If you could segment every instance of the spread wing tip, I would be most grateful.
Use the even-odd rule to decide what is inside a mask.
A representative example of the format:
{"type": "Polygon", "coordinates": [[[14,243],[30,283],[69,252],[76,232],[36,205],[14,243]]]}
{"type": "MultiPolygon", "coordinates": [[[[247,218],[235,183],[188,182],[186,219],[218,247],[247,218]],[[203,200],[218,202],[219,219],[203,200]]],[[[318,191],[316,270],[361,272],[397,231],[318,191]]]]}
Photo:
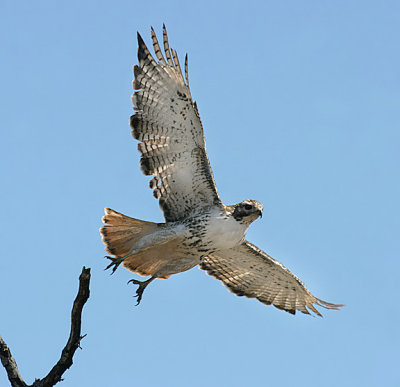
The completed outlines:
{"type": "Polygon", "coordinates": [[[305,314],[312,315],[309,310],[310,310],[316,315],[319,317],[323,318],[323,315],[316,309],[314,305],[315,305],[331,310],[338,310],[346,305],[342,304],[335,304],[324,301],[320,299],[316,298],[315,302],[308,303],[301,307],[300,306],[295,309],[290,309],[283,307],[282,306],[273,304],[277,309],[283,310],[293,315],[295,315],[297,310],[305,314]]]}
{"type": "Polygon", "coordinates": [[[185,59],[185,73],[186,85],[189,87],[188,69],[188,55],[186,52],[185,59]]]}
{"type": "Polygon", "coordinates": [[[334,310],[338,310],[346,305],[344,304],[335,304],[327,302],[317,298],[316,300],[316,304],[325,308],[326,309],[334,310]]]}
{"type": "Polygon", "coordinates": [[[337,310],[346,305],[342,304],[336,304],[327,302],[313,296],[306,290],[307,294],[306,298],[302,300],[297,298],[295,303],[285,305],[285,303],[275,300],[274,297],[266,297],[258,295],[257,293],[231,283],[227,279],[226,275],[221,275],[221,267],[211,265],[207,260],[203,260],[200,264],[200,268],[206,271],[206,273],[217,279],[221,280],[228,290],[239,297],[243,296],[250,299],[256,299],[265,305],[272,305],[278,309],[285,311],[293,315],[298,311],[304,314],[321,317],[324,316],[316,309],[315,305],[330,310],[337,310]]]}
{"type": "MultiPolygon", "coordinates": [[[[154,51],[158,61],[165,65],[172,67],[176,71],[177,75],[185,85],[189,88],[188,65],[188,58],[187,53],[185,57],[184,74],[183,73],[179,63],[177,52],[169,46],[168,36],[166,28],[165,23],[163,23],[162,33],[163,37],[163,46],[164,50],[165,58],[160,47],[154,28],[151,25],[151,34],[154,51]]],[[[138,57],[140,62],[147,59],[152,61],[151,54],[146,45],[142,37],[137,30],[138,48],[138,57]]],[[[136,88],[134,84],[135,90],[136,88]]]]}
{"type": "Polygon", "coordinates": [[[144,41],[139,32],[138,30],[137,32],[137,38],[139,46],[142,44],[144,44],[144,41]]]}

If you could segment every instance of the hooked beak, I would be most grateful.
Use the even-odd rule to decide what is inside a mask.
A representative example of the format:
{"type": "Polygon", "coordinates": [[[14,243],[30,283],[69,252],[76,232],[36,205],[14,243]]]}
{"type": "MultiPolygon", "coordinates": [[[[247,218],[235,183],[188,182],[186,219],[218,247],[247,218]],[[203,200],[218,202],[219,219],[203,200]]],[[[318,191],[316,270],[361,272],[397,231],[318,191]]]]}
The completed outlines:
{"type": "Polygon", "coordinates": [[[259,210],[258,213],[258,214],[260,217],[261,218],[262,218],[262,214],[263,216],[262,211],[263,210],[259,210]]]}

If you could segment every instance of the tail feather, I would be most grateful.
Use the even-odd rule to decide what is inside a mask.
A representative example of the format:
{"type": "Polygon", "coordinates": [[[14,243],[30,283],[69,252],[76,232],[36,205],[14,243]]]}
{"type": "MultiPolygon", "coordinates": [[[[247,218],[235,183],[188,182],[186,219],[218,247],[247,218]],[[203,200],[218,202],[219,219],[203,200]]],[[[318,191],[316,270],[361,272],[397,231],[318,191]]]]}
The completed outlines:
{"type": "Polygon", "coordinates": [[[101,219],[105,225],[100,230],[104,244],[106,245],[106,251],[116,257],[122,257],[128,255],[138,241],[144,236],[154,231],[158,227],[158,223],[149,222],[129,217],[113,210],[109,208],[105,208],[105,216],[101,219]]]}
{"type": "Polygon", "coordinates": [[[104,208],[105,214],[102,219],[103,223],[107,225],[108,224],[114,226],[126,226],[130,227],[135,221],[137,221],[150,224],[155,224],[155,223],[143,221],[141,220],[135,219],[113,210],[109,208],[104,208]]]}
{"type": "Polygon", "coordinates": [[[131,253],[136,244],[145,236],[154,233],[165,224],[149,222],[129,217],[105,207],[105,215],[102,219],[105,225],[100,230],[104,244],[106,245],[106,251],[117,258],[124,257],[123,266],[129,270],[144,276],[148,276],[157,275],[157,278],[167,278],[172,274],[186,270],[198,263],[196,262],[191,262],[191,266],[187,264],[183,270],[181,265],[177,266],[171,263],[177,258],[176,254],[177,248],[182,242],[182,237],[173,234],[168,238],[161,238],[154,244],[132,254],[131,253]],[[164,268],[166,270],[159,272],[164,268]]]}
{"type": "MultiPolygon", "coordinates": [[[[161,256],[157,255],[157,251],[153,250],[153,254],[148,252],[144,252],[129,256],[124,262],[123,265],[125,267],[129,270],[138,274],[142,276],[147,276],[152,275],[161,269],[167,262],[165,256],[161,256]]],[[[169,277],[169,275],[162,275],[157,278],[165,279],[169,277]]]]}

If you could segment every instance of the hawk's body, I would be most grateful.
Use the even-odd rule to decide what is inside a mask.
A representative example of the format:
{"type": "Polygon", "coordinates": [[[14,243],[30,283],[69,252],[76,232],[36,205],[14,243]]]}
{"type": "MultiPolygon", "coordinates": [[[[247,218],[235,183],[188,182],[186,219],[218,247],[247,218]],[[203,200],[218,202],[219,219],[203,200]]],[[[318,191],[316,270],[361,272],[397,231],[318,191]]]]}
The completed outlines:
{"type": "MultiPolygon", "coordinates": [[[[152,230],[145,229],[145,234],[131,245],[129,236],[123,239],[128,248],[119,254],[109,246],[109,250],[113,255],[131,254],[124,259],[123,265],[140,274],[166,278],[170,275],[187,270],[199,264],[202,258],[214,252],[229,249],[238,245],[244,240],[244,236],[250,223],[236,220],[230,213],[230,207],[222,208],[211,207],[181,221],[154,224],[146,221],[146,225],[154,225],[152,230]],[[143,267],[137,265],[138,256],[148,255],[143,267]],[[158,265],[150,265],[154,260],[158,265]],[[157,252],[162,253],[160,258],[157,252]]],[[[107,208],[104,220],[105,224],[114,223],[114,229],[118,227],[114,219],[119,217],[125,219],[126,225],[129,231],[129,222],[135,224],[140,221],[125,216],[107,208]]],[[[101,229],[106,243],[110,244],[107,237],[119,233],[126,235],[126,228],[121,231],[112,229],[107,226],[101,229]]]]}
{"type": "Polygon", "coordinates": [[[109,266],[114,266],[113,271],[121,263],[130,270],[152,278],[143,282],[132,280],[140,286],[137,293],[140,301],[144,289],[154,278],[167,278],[173,274],[185,271],[197,265],[221,281],[236,294],[256,298],[266,304],[270,304],[294,314],[296,309],[309,314],[309,309],[320,315],[313,303],[329,309],[336,309],[341,306],[324,302],[311,294],[300,280],[281,264],[244,239],[250,224],[262,214],[262,204],[253,200],[246,200],[234,206],[225,206],[219,197],[205,148],[204,134],[197,107],[190,94],[187,67],[187,56],[185,62],[185,79],[182,74],[176,51],[170,50],[166,31],[164,26],[163,40],[165,59],[152,29],[153,44],[158,63],[153,58],[139,34],[138,66],[134,67],[135,79],[133,84],[136,91],[132,98],[136,114],[131,118],[132,134],[139,141],[138,148],[141,153],[141,169],[147,175],[153,175],[150,185],[164,213],[166,223],[156,223],[141,221],[107,209],[103,220],[105,224],[101,231],[108,252],[115,256],[109,266]]]}

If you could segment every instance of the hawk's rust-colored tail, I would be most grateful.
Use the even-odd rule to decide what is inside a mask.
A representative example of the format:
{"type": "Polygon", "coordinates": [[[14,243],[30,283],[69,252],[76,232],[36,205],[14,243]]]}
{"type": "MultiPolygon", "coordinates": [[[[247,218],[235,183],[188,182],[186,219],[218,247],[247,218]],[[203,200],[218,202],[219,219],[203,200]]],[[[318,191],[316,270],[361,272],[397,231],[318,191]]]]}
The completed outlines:
{"type": "Polygon", "coordinates": [[[116,257],[124,257],[130,252],[138,241],[144,236],[150,234],[156,230],[158,226],[158,223],[149,222],[133,218],[117,212],[109,208],[105,208],[105,215],[102,219],[105,226],[101,227],[100,231],[103,241],[106,246],[106,251],[116,257]]]}

